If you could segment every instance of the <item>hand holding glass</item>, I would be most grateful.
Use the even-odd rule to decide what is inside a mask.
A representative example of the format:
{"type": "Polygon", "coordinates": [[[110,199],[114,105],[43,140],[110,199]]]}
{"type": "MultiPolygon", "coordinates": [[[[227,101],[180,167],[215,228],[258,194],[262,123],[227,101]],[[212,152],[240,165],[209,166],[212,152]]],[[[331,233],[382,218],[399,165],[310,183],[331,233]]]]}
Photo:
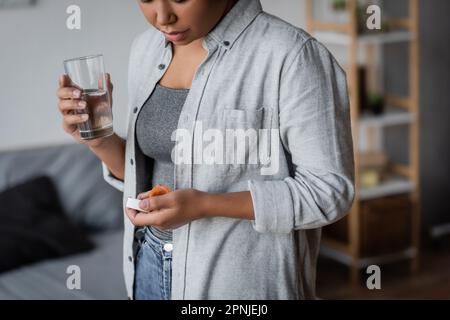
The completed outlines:
{"type": "Polygon", "coordinates": [[[109,136],[113,134],[113,120],[109,89],[104,68],[103,55],[95,55],[71,59],[64,61],[64,68],[71,81],[71,86],[78,88],[82,92],[81,99],[87,103],[87,107],[83,110],[73,111],[79,114],[85,113],[89,115],[89,119],[85,122],[78,125],[81,139],[88,140],[100,138],[109,136]]]}

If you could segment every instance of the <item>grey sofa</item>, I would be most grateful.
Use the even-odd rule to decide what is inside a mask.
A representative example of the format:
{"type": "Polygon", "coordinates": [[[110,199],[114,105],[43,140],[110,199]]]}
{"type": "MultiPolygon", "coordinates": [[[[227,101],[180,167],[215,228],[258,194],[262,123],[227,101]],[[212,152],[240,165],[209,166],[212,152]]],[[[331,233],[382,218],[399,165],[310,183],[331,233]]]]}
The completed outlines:
{"type": "Polygon", "coordinates": [[[0,274],[0,299],[126,299],[122,270],[122,231],[123,219],[121,193],[111,187],[103,180],[101,162],[83,145],[65,145],[61,146],[19,151],[0,152],[0,191],[33,177],[43,175],[49,175],[55,183],[65,210],[71,220],[84,227],[95,244],[95,249],[85,253],[39,262],[0,274]],[[80,267],[81,289],[69,290],[66,283],[70,275],[66,272],[71,264],[80,267]]]}

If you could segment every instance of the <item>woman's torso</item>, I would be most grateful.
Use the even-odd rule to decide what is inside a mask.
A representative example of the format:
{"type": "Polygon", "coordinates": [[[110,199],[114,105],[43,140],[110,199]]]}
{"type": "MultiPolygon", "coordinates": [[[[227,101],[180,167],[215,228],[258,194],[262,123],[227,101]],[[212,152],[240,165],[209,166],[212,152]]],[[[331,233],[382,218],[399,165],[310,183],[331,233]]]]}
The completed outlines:
{"type": "MultiPolygon", "coordinates": [[[[178,124],[180,114],[188,93],[189,89],[173,89],[157,84],[151,95],[141,110],[138,116],[136,126],[136,136],[137,142],[143,154],[153,160],[153,166],[151,184],[153,186],[160,184],[169,186],[170,189],[174,190],[174,166],[171,155],[175,143],[171,140],[172,134],[176,129],[178,124]]],[[[172,230],[164,230],[151,226],[147,226],[153,229],[155,235],[162,240],[170,241],[172,238],[172,230]]],[[[139,190],[140,193],[148,190],[139,190]]]]}
{"type": "MultiPolygon", "coordinates": [[[[307,294],[297,287],[301,278],[295,270],[298,266],[294,234],[260,234],[254,230],[250,221],[217,217],[198,220],[173,230],[173,258],[172,299],[213,299],[217,298],[254,299],[294,299],[307,294]],[[269,269],[277,274],[282,271],[281,278],[268,276],[269,269]]],[[[259,49],[245,41],[239,41],[231,51],[211,37],[205,40],[210,52],[210,58],[196,70],[185,105],[181,112],[178,129],[197,133],[200,140],[207,129],[214,129],[223,132],[227,129],[276,129],[279,125],[276,117],[278,104],[278,89],[275,75],[279,75],[285,53],[271,56],[262,48],[267,44],[261,43],[259,49]],[[257,62],[265,61],[263,69],[257,62]],[[201,126],[194,129],[195,122],[201,126]],[[241,53],[247,49],[245,56],[241,53]]],[[[238,165],[229,163],[205,165],[200,158],[198,163],[179,164],[175,166],[175,189],[193,188],[209,192],[231,192],[248,190],[248,180],[282,179],[290,175],[280,146],[280,150],[272,150],[272,154],[280,151],[280,170],[273,176],[261,176],[261,164],[238,165]]],[[[131,66],[130,88],[131,110],[140,111],[157,83],[168,85],[163,80],[170,68],[171,53],[168,47],[164,47],[164,40],[152,41],[158,36],[152,30],[137,43],[130,60],[137,62],[131,66]]],[[[142,168],[143,158],[134,139],[136,113],[132,113],[128,130],[127,147],[127,161],[124,197],[134,197],[143,184],[142,180],[152,174],[142,168]]],[[[124,266],[127,288],[131,295],[134,278],[134,257],[136,253],[134,225],[125,220],[124,266]]],[[[306,264],[314,264],[316,248],[309,248],[313,251],[305,254],[312,257],[306,264]]],[[[179,86],[184,89],[189,84],[184,83],[179,86]]],[[[225,146],[225,155],[231,151],[225,146]]],[[[269,41],[270,48],[275,46],[269,41]]],[[[253,36],[246,35],[247,40],[253,36]]]]}
{"type": "MultiPolygon", "coordinates": [[[[171,157],[171,153],[175,143],[171,140],[172,134],[177,128],[180,113],[188,94],[196,70],[202,59],[206,56],[207,52],[198,40],[188,46],[175,48],[173,58],[165,73],[156,86],[152,94],[149,98],[139,114],[136,126],[136,135],[137,141],[144,155],[153,159],[153,168],[151,185],[161,184],[168,185],[173,191],[174,187],[173,179],[174,165],[171,157]]],[[[172,240],[172,230],[162,230],[155,227],[147,226],[152,229],[154,234],[162,240],[167,241],[172,240]]]]}

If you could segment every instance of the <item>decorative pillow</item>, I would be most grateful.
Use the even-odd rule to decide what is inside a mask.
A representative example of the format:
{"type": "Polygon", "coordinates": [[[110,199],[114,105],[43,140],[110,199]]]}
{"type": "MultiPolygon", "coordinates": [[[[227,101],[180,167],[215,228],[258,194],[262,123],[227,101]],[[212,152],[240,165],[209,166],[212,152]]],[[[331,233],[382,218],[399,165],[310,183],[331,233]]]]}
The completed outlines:
{"type": "Polygon", "coordinates": [[[64,212],[54,184],[49,177],[43,176],[28,181],[8,189],[0,193],[0,273],[27,264],[51,258],[55,258],[91,250],[94,246],[82,229],[71,222],[64,212]]]}

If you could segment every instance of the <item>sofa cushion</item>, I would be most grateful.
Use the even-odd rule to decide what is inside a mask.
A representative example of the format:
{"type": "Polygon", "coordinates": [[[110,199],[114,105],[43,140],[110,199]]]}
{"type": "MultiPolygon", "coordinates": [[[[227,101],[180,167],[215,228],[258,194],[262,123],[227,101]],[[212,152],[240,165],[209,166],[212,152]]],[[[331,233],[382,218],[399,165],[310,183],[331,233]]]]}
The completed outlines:
{"type": "Polygon", "coordinates": [[[65,256],[86,251],[92,249],[93,245],[85,233],[71,221],[64,213],[58,195],[51,179],[47,177],[38,177],[4,191],[0,193],[0,273],[17,267],[46,259],[65,256]]]}
{"type": "Polygon", "coordinates": [[[88,252],[44,261],[28,266],[0,274],[0,300],[36,299],[43,300],[53,299],[58,300],[75,300],[98,299],[127,300],[122,268],[122,250],[123,230],[106,230],[89,236],[95,244],[96,249],[88,252]],[[81,274],[80,281],[81,288],[71,289],[67,288],[67,282],[73,274],[73,266],[78,267],[81,274]]]}
{"type": "Polygon", "coordinates": [[[122,194],[106,183],[103,178],[101,162],[96,157],[86,146],[74,144],[18,151],[0,152],[0,191],[4,189],[27,180],[33,177],[44,175],[51,177],[55,184],[65,211],[73,221],[90,229],[96,230],[101,229],[120,229],[123,223],[122,194]]]}

